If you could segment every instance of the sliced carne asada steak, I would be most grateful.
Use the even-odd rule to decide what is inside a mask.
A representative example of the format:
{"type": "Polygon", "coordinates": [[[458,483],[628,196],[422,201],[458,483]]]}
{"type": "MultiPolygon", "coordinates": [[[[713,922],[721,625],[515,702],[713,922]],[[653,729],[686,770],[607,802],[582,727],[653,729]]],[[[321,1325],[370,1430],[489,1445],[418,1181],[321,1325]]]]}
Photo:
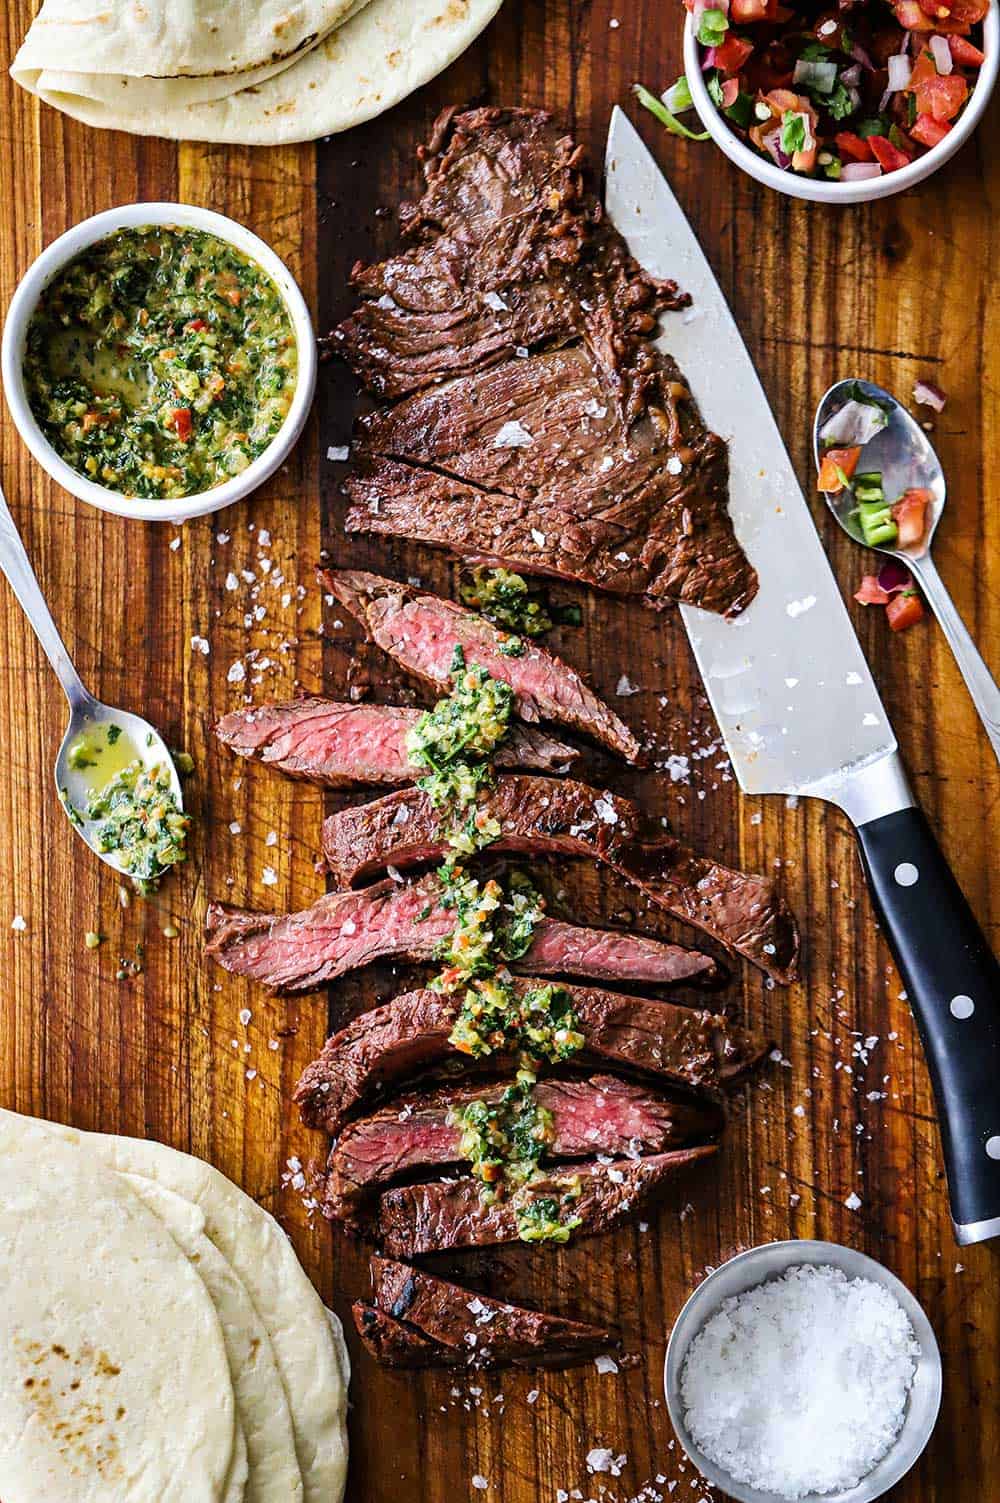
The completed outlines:
{"type": "Polygon", "coordinates": [[[378,265],[355,265],[351,280],[364,302],[331,336],[331,342],[370,390],[392,399],[447,376],[488,366],[525,348],[564,343],[585,334],[604,353],[612,379],[629,337],[648,333],[658,312],[690,303],[673,282],[652,279],[637,265],[584,181],[580,148],[540,111],[491,109],[441,117],[435,127],[436,144],[421,153],[429,185],[420,204],[401,206],[404,234],[420,243],[378,265]],[[612,327],[624,336],[615,342],[607,336],[612,327]]]}
{"type": "MultiPolygon", "coordinates": [[[[499,1245],[520,1241],[516,1208],[512,1199],[485,1202],[479,1182],[471,1177],[390,1189],[382,1193],[373,1229],[386,1253],[397,1258],[418,1256],[448,1249],[499,1245]]],[[[717,1151],[713,1144],[638,1159],[592,1160],[531,1182],[531,1197],[535,1204],[549,1200],[576,1220],[573,1238],[600,1234],[624,1220],[682,1171],[711,1157],[717,1151]]]]}
{"type": "MultiPolygon", "coordinates": [[[[481,796],[479,807],[502,829],[491,850],[591,857],[605,864],[638,887],[653,904],[706,932],[783,983],[795,976],[798,948],[795,920],[770,880],[738,871],[697,855],[661,831],[644,841],[641,812],[633,802],[575,781],[506,774],[481,796]]],[[[323,822],[323,852],[328,867],[341,888],[386,868],[437,859],[448,853],[446,819],[423,790],[415,787],[336,813],[323,822]]]]}
{"type": "MultiPolygon", "coordinates": [[[[215,727],[216,735],[239,756],[258,759],[289,775],[329,787],[346,787],[361,784],[401,784],[417,780],[427,770],[411,762],[407,747],[407,735],[422,715],[422,710],[370,704],[341,703],[318,698],[305,698],[294,701],[238,710],[224,716],[215,727]]],[[[538,728],[514,724],[494,755],[497,766],[563,771],[580,755],[577,750],[550,737],[538,728]]]]}
{"type": "MultiPolygon", "coordinates": [[[[360,1198],[373,1189],[430,1168],[446,1168],[463,1162],[462,1129],[453,1116],[472,1101],[499,1103],[510,1080],[442,1088],[397,1099],[383,1109],[344,1128],[329,1155],[322,1211],[330,1218],[352,1219],[360,1198]]],[[[712,1137],[723,1127],[722,1112],[711,1102],[671,1100],[649,1087],[598,1074],[591,1079],[547,1079],[539,1082],[533,1092],[534,1107],[551,1114],[551,1135],[546,1145],[546,1157],[552,1161],[585,1157],[598,1152],[620,1157],[657,1153],[712,1137]]]]}
{"type": "MultiPolygon", "coordinates": [[[[436,875],[409,885],[387,880],[360,891],[325,894],[306,910],[290,914],[259,913],[210,902],[207,917],[207,951],[224,969],[253,978],[278,992],[313,991],[342,975],[382,959],[401,958],[417,962],[434,960],[440,943],[455,931],[455,913],[440,905],[441,887],[436,875]]],[[[710,956],[643,936],[579,926],[543,917],[518,967],[545,975],[575,975],[596,979],[669,985],[686,979],[713,980],[719,969],[710,956]]]]}
{"type": "Polygon", "coordinates": [[[662,356],[647,356],[647,411],[634,422],[624,422],[603,385],[592,352],[575,345],[504,364],[409,397],[395,407],[360,419],[352,452],[355,464],[343,487],[353,503],[345,520],[348,531],[405,537],[523,572],[570,579],[659,608],[676,601],[735,616],[757,593],[757,578],[732,531],[727,508],[728,457],[722,440],[701,426],[676,367],[662,356]]]}
{"type": "Polygon", "coordinates": [[[526,571],[570,578],[660,607],[678,599],[734,616],[754,598],[758,580],[735,538],[727,511],[728,461],[723,441],[706,430],[675,363],[654,347],[659,311],[682,303],[672,283],[656,283],[641,271],[581,178],[581,151],[537,111],[479,110],[443,122],[429,160],[425,198],[402,212],[403,226],[420,244],[375,268],[354,268],[363,305],[331,338],[373,392],[402,401],[359,421],[353,452],[357,464],[345,487],[353,502],[347,529],[404,536],[526,571]]]}
{"type": "MultiPolygon", "coordinates": [[[[725,1017],[700,1009],[610,992],[599,988],[566,985],[584,1044],[577,1058],[581,1063],[635,1070],[670,1085],[713,1092],[736,1081],[762,1058],[768,1046],[725,1017]]],[[[324,1128],[332,1137],[341,1132],[346,1121],[363,1106],[419,1072],[470,1060],[448,1041],[461,1009],[461,999],[428,988],[408,992],[356,1018],[328,1040],[319,1056],[304,1071],[292,1094],[307,1125],[324,1128]]],[[[520,992],[541,984],[528,977],[514,983],[520,992]]]]}
{"type": "Polygon", "coordinates": [[[640,747],[631,731],[586,685],[575,671],[537,643],[521,640],[523,651],[514,657],[505,648],[512,640],[511,635],[464,606],[363,571],[323,571],[319,574],[325,588],[363,625],[370,639],[409,672],[433,688],[447,693],[451,687],[456,645],[462,647],[467,663],[482,666],[492,677],[510,685],[515,694],[517,714],[525,721],[552,720],[580,731],[630,761],[640,761],[640,747]]]}
{"type": "Polygon", "coordinates": [[[371,1260],[372,1306],[391,1318],[414,1328],[441,1347],[447,1358],[465,1366],[491,1368],[509,1364],[528,1367],[562,1367],[618,1347],[618,1342],[606,1329],[513,1305],[471,1291],[394,1260],[373,1256],[371,1260]]]}
{"type": "Polygon", "coordinates": [[[466,1365],[459,1355],[424,1334],[415,1327],[398,1320],[379,1308],[363,1300],[357,1300],[352,1305],[352,1313],[359,1336],[372,1357],[383,1367],[417,1369],[466,1365]]]}

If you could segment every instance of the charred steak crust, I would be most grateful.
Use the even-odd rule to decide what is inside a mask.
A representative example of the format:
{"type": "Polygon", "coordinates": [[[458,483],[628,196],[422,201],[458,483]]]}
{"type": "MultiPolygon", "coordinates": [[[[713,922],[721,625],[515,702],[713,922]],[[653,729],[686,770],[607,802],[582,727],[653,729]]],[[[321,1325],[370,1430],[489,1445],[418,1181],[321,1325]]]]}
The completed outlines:
{"type": "MultiPolygon", "coordinates": [[[[585,1040],[579,1063],[625,1069],[686,1089],[715,1092],[744,1076],[765,1054],[768,1043],[751,1035],[724,1016],[691,1007],[616,993],[595,987],[567,986],[585,1040]]],[[[428,988],[402,994],[388,1003],[360,1015],[327,1040],[320,1055],[305,1069],[292,1094],[306,1124],[336,1135],[359,1109],[402,1081],[447,1062],[470,1063],[448,1043],[461,1002],[428,988]]],[[[539,985],[538,979],[527,977],[514,982],[521,990],[539,985]]]]}
{"type": "Polygon", "coordinates": [[[361,1299],[352,1303],[352,1313],[359,1336],[372,1357],[384,1367],[412,1369],[466,1365],[460,1355],[425,1335],[413,1326],[398,1320],[376,1306],[361,1299]]]}
{"type": "Polygon", "coordinates": [[[571,578],[660,607],[679,599],[734,616],[754,598],[758,580],[733,535],[727,507],[728,469],[725,445],[705,428],[675,363],[654,347],[660,312],[686,303],[673,282],[656,282],[637,265],[583,178],[581,150],[540,111],[487,109],[443,117],[425,160],[428,186],[419,204],[402,206],[401,221],[411,247],[378,265],[353,269],[361,304],[330,338],[375,396],[398,402],[360,421],[353,450],[356,466],[345,487],[352,501],[347,528],[412,538],[532,572],[571,578]]]}
{"type": "MultiPolygon", "coordinates": [[[[491,848],[497,851],[591,857],[607,865],[639,888],[653,904],[702,930],[783,983],[796,975],[799,938],[793,916],[773,883],[762,876],[738,871],[696,854],[662,832],[644,841],[642,813],[634,803],[606,790],[597,790],[572,779],[558,780],[508,773],[483,795],[480,805],[499,821],[502,832],[491,848]]],[[[422,790],[413,788],[335,813],[323,823],[323,852],[329,870],[342,888],[384,869],[389,864],[399,867],[437,858],[446,853],[441,814],[422,790]]]]}
{"type": "Polygon", "coordinates": [[[403,667],[435,690],[447,692],[451,686],[455,646],[462,646],[467,661],[485,668],[493,678],[509,684],[515,693],[517,713],[526,721],[549,720],[575,728],[633,763],[641,761],[641,748],[630,730],[569,666],[539,644],[525,640],[521,656],[511,656],[503,649],[511,637],[478,614],[461,605],[362,570],[323,571],[319,574],[324,587],[362,624],[371,640],[403,667]]]}
{"type": "MultiPolygon", "coordinates": [[[[444,1087],[395,1099],[390,1105],[343,1128],[328,1157],[323,1209],[328,1218],[352,1218],[359,1199],[374,1189],[430,1168],[445,1168],[463,1162],[461,1127],[453,1123],[452,1113],[477,1099],[497,1103],[512,1080],[504,1080],[444,1087]]],[[[669,1099],[652,1087],[597,1074],[590,1079],[542,1079],[534,1089],[534,1105],[550,1113],[552,1134],[545,1153],[550,1162],[588,1157],[597,1152],[617,1156],[659,1153],[716,1135],[724,1125],[721,1112],[710,1102],[669,1099]]]]}
{"type": "MultiPolygon", "coordinates": [[[[510,1364],[529,1368],[563,1366],[588,1359],[619,1344],[607,1329],[499,1301],[428,1274],[418,1268],[374,1255],[371,1260],[372,1306],[396,1322],[404,1323],[440,1347],[445,1361],[477,1368],[492,1368],[510,1364]]],[[[407,1347],[392,1347],[405,1357],[407,1347]]]]}
{"type": "MultiPolygon", "coordinates": [[[[454,933],[455,913],[441,906],[441,882],[432,875],[417,883],[401,884],[389,879],[358,891],[325,894],[308,908],[292,914],[258,913],[211,902],[207,914],[207,953],[225,970],[250,977],[278,992],[314,991],[345,974],[387,957],[427,963],[435,959],[439,943],[454,933]]],[[[713,981],[719,970],[709,955],[644,936],[571,924],[545,917],[535,929],[533,941],[518,967],[543,975],[575,975],[594,979],[671,985],[683,980],[713,981]]]]}
{"type": "MultiPolygon", "coordinates": [[[[388,1255],[403,1259],[455,1248],[494,1246],[519,1240],[516,1213],[509,1200],[484,1204],[478,1181],[471,1177],[389,1189],[382,1194],[372,1229],[388,1255]]],[[[620,1223],[670,1183],[677,1173],[711,1157],[717,1151],[713,1144],[632,1160],[588,1161],[532,1182],[532,1196],[563,1198],[570,1183],[579,1185],[579,1194],[572,1199],[572,1215],[581,1219],[573,1238],[599,1234],[620,1223]]]]}
{"type": "MultiPolygon", "coordinates": [[[[423,713],[418,709],[369,704],[344,703],[308,696],[293,701],[237,710],[224,716],[215,726],[215,735],[237,755],[261,761],[291,776],[329,787],[409,783],[418,779],[425,770],[411,762],[407,748],[407,735],[423,713]]],[[[567,769],[579,756],[578,751],[535,727],[513,724],[505,741],[496,749],[496,765],[558,771],[567,769]]]]}

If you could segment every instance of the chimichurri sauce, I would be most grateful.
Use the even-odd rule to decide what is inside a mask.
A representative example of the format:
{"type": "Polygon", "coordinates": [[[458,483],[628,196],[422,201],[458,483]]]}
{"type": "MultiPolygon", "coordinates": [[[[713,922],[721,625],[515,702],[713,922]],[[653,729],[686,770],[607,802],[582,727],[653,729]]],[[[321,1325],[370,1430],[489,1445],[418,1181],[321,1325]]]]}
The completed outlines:
{"type": "Polygon", "coordinates": [[[202,231],[166,226],[122,230],[82,252],[44,291],[29,324],[24,361],[25,388],[34,415],[56,451],[76,471],[98,484],[134,497],[176,498],[212,489],[241,472],[267,448],[287,417],[297,383],[297,347],[289,315],[276,285],[255,262],[219,238],[202,231]]]}

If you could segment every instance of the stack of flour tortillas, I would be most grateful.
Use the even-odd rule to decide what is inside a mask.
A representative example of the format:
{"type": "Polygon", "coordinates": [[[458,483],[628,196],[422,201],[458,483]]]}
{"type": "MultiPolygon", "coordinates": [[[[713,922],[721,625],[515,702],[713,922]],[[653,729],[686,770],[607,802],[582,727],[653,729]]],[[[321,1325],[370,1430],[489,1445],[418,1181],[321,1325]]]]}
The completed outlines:
{"type": "Polygon", "coordinates": [[[265,145],[307,140],[335,133],[381,113],[441,71],[464,51],[497,11],[503,0],[99,0],[45,0],[11,68],[13,79],[49,103],[87,124],[170,138],[265,145]]]}
{"type": "Polygon", "coordinates": [[[0,1498],[17,1503],[340,1503],[348,1464],[345,1424],[348,1365],[339,1323],[324,1307],[277,1222],[210,1165],[152,1142],[82,1133],[0,1110],[0,1498]]]}

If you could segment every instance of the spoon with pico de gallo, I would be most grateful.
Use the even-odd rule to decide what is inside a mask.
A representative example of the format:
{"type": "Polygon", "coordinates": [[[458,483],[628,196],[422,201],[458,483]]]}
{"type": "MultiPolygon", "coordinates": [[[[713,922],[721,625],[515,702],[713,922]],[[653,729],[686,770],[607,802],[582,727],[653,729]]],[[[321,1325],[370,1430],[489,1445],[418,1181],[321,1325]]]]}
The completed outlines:
{"type": "Polygon", "coordinates": [[[947,639],[996,754],[1000,761],[1000,689],[964,624],[930,554],[930,545],[945,505],[946,486],[941,463],[923,428],[891,394],[871,382],[852,378],[835,383],[820,400],[814,423],[814,449],[819,487],[837,521],[853,540],[889,556],[877,575],[866,576],[855,598],[864,605],[884,605],[892,630],[904,630],[924,617],[923,603],[913,581],[917,581],[947,639]]]}
{"type": "MultiPolygon", "coordinates": [[[[684,0],[695,29],[704,84],[719,113],[739,140],[783,171],[838,182],[858,182],[898,171],[944,141],[964,111],[985,60],[981,30],[991,0],[839,0],[832,6],[825,0],[684,0]]],[[[663,96],[668,112],[676,114],[686,101],[670,111],[672,93],[663,96]]]]}

